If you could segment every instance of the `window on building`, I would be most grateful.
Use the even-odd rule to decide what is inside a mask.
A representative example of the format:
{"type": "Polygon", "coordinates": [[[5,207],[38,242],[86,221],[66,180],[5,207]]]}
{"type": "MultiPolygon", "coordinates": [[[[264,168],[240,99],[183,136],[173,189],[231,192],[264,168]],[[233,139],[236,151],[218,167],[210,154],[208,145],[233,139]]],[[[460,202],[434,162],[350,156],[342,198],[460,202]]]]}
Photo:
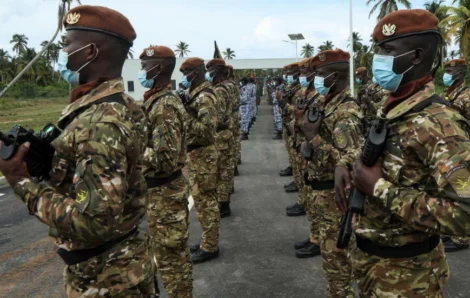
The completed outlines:
{"type": "Polygon", "coordinates": [[[176,81],[175,80],[171,80],[171,82],[172,90],[176,90],[176,81]]]}
{"type": "Polygon", "coordinates": [[[134,81],[128,81],[127,84],[127,91],[130,92],[134,92],[134,81]]]}

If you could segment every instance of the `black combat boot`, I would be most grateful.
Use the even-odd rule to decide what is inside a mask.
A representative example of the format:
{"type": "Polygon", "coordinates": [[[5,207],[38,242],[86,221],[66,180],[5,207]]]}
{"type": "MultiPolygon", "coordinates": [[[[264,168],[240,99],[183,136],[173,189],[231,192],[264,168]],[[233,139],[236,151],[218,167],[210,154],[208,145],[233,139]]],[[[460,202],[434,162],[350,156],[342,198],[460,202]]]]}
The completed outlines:
{"type": "Polygon", "coordinates": [[[286,215],[292,217],[297,216],[301,216],[306,214],[304,207],[296,203],[295,205],[287,207],[286,210],[286,215]]]}
{"type": "Polygon", "coordinates": [[[285,169],[280,171],[280,176],[292,176],[292,168],[293,167],[289,166],[285,169]]]}
{"type": "Polygon", "coordinates": [[[189,249],[191,253],[193,253],[197,251],[198,249],[199,251],[200,245],[199,243],[195,244],[190,245],[189,249]]]}
{"type": "Polygon", "coordinates": [[[238,165],[241,165],[242,163],[241,158],[239,158],[238,163],[238,165]]]}
{"type": "Polygon", "coordinates": [[[298,186],[297,186],[295,182],[294,184],[286,188],[285,187],[285,191],[288,193],[292,193],[300,191],[299,190],[298,186]]]}
{"type": "Polygon", "coordinates": [[[321,254],[320,247],[317,245],[309,241],[309,243],[305,246],[295,251],[295,254],[297,258],[308,258],[316,256],[321,254]]]}
{"type": "Polygon", "coordinates": [[[248,140],[248,134],[246,133],[242,133],[241,136],[241,140],[248,140]]]}
{"type": "MultiPolygon", "coordinates": [[[[295,243],[294,247],[296,250],[300,249],[304,247],[308,244],[310,243],[310,239],[308,237],[307,239],[295,243]]],[[[289,208],[288,206],[286,209],[289,208]]]]}
{"type": "Polygon", "coordinates": [[[237,165],[234,170],[234,176],[239,176],[239,173],[237,165]]]}
{"type": "Polygon", "coordinates": [[[220,216],[221,218],[228,217],[231,215],[230,203],[228,202],[219,202],[219,208],[220,216]]]}
{"type": "Polygon", "coordinates": [[[292,181],[291,182],[285,185],[284,186],[285,189],[293,186],[295,183],[296,182],[292,181]]]}
{"type": "Polygon", "coordinates": [[[194,265],[195,264],[204,262],[218,257],[219,253],[219,249],[213,252],[206,252],[199,248],[199,249],[192,254],[191,259],[194,265]]]}
{"type": "Polygon", "coordinates": [[[282,131],[277,131],[276,134],[273,135],[272,139],[275,140],[282,140],[282,131]]]}

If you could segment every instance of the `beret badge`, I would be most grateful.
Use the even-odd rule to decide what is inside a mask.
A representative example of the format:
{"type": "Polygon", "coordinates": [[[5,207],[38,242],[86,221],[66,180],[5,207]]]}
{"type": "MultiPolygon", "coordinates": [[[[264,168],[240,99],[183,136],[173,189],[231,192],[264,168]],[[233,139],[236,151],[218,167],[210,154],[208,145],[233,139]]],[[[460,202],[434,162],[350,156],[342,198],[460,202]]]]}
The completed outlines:
{"type": "Polygon", "coordinates": [[[326,60],[326,55],[324,54],[320,54],[318,57],[321,62],[322,60],[322,62],[326,60]]]}
{"type": "Polygon", "coordinates": [[[454,67],[456,64],[453,60],[450,64],[451,67],[454,67]]]}
{"type": "Polygon", "coordinates": [[[74,24],[78,23],[79,20],[81,16],[79,13],[70,13],[67,15],[66,22],[69,24],[74,24]]]}
{"type": "Polygon", "coordinates": [[[154,49],[151,48],[146,50],[146,55],[149,56],[149,57],[154,55],[154,49]]]}
{"type": "Polygon", "coordinates": [[[396,25],[392,24],[384,24],[382,30],[383,35],[388,36],[390,36],[394,34],[396,29],[396,25]]]}

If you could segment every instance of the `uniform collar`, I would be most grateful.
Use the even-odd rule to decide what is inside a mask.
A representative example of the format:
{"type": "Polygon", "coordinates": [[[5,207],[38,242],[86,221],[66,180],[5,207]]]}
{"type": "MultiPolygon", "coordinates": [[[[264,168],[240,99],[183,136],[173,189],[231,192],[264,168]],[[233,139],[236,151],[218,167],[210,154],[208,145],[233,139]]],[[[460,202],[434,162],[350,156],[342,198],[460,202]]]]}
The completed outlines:
{"type": "Polygon", "coordinates": [[[206,81],[204,81],[198,86],[192,90],[189,94],[189,98],[193,98],[197,93],[206,88],[212,87],[210,82],[206,81]]]}
{"type": "Polygon", "coordinates": [[[421,102],[431,97],[435,92],[435,88],[433,83],[429,82],[421,89],[394,107],[386,113],[386,119],[391,120],[397,118],[403,115],[409,111],[415,106],[421,102]]]}

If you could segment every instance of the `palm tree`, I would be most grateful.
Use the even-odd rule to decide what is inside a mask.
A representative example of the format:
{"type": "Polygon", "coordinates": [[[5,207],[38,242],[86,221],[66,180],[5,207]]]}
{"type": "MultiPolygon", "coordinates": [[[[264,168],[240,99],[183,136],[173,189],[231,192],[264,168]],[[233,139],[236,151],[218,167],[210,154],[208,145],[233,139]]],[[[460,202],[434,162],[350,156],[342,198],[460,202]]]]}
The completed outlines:
{"type": "Polygon", "coordinates": [[[228,60],[231,60],[236,57],[235,52],[236,51],[234,51],[229,48],[227,48],[226,51],[223,52],[224,58],[228,60]]]}
{"type": "Polygon", "coordinates": [[[18,54],[19,54],[24,51],[27,47],[28,37],[27,37],[23,34],[15,34],[12,37],[12,41],[11,39],[10,44],[13,44],[13,50],[18,54]]]}
{"type": "Polygon", "coordinates": [[[372,46],[364,45],[363,45],[357,54],[357,66],[361,66],[366,68],[366,69],[370,70],[372,66],[372,61],[374,53],[373,48],[372,46]]]}
{"type": "Polygon", "coordinates": [[[460,53],[462,54],[463,58],[467,58],[469,54],[470,23],[470,0],[460,0],[458,7],[448,7],[449,16],[442,20],[440,24],[444,25],[442,26],[448,25],[447,32],[445,36],[448,38],[454,37],[456,42],[459,46],[460,53]]]}
{"type": "Polygon", "coordinates": [[[176,48],[175,53],[178,54],[180,58],[182,58],[187,55],[190,51],[188,48],[189,48],[189,45],[187,43],[180,41],[176,46],[176,48]]]}
{"type": "Polygon", "coordinates": [[[452,61],[455,57],[459,56],[458,55],[457,51],[453,50],[451,50],[449,54],[449,55],[452,61]]]}
{"type": "MultiPolygon", "coordinates": [[[[358,52],[362,47],[362,42],[361,44],[362,38],[359,33],[360,32],[353,32],[352,36],[353,38],[353,50],[354,52],[358,52]]],[[[350,44],[349,43],[347,47],[349,48],[350,44]]],[[[348,42],[350,42],[350,40],[348,37],[348,42]]]]}
{"type": "Polygon", "coordinates": [[[319,51],[320,52],[328,50],[333,50],[334,46],[332,42],[333,41],[325,41],[323,44],[318,47],[319,51]]]}
{"type": "Polygon", "coordinates": [[[301,55],[305,58],[312,57],[314,53],[314,47],[308,43],[304,45],[303,44],[301,51],[301,55]]]}
{"type": "Polygon", "coordinates": [[[447,22],[443,22],[449,15],[447,6],[443,5],[444,0],[434,0],[424,4],[424,8],[428,11],[432,13],[438,18],[439,22],[438,26],[438,30],[444,41],[443,50],[443,57],[447,56],[447,49],[449,45],[450,45],[452,41],[452,37],[447,33],[447,22]]]}
{"type": "Polygon", "coordinates": [[[11,58],[8,53],[9,52],[2,49],[0,49],[0,61],[9,61],[11,58]]]}
{"type": "Polygon", "coordinates": [[[372,8],[369,15],[369,18],[373,15],[375,11],[379,8],[379,13],[377,17],[377,21],[381,19],[386,15],[394,11],[398,10],[398,4],[403,5],[406,9],[410,9],[411,5],[410,1],[406,0],[369,0],[365,3],[368,5],[372,3],[372,2],[376,2],[374,6],[372,8]]]}

